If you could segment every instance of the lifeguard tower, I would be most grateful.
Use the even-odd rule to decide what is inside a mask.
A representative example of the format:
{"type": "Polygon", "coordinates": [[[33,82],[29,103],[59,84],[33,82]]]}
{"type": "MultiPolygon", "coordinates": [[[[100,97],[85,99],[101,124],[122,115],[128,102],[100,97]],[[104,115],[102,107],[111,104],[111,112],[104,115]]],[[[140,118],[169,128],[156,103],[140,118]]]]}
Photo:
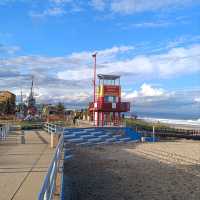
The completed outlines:
{"type": "Polygon", "coordinates": [[[97,92],[96,101],[92,103],[91,102],[89,106],[90,116],[91,116],[95,126],[104,126],[109,125],[118,126],[122,123],[122,118],[121,113],[130,111],[130,103],[128,102],[121,102],[121,91],[120,80],[120,76],[114,75],[109,75],[99,74],[97,75],[99,84],[98,84],[97,88],[97,92]]]}

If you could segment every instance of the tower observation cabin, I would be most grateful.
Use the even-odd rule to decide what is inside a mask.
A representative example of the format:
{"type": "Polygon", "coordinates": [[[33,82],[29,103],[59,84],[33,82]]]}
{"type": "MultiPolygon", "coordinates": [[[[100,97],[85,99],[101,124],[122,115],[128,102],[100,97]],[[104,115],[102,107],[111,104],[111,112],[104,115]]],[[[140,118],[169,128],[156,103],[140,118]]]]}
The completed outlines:
{"type": "Polygon", "coordinates": [[[96,90],[98,91],[94,92],[94,102],[93,102],[89,104],[89,108],[90,116],[95,126],[104,126],[109,125],[118,126],[121,124],[122,120],[122,113],[130,111],[130,103],[128,102],[121,102],[121,93],[120,76],[116,75],[109,75],[99,74],[97,75],[98,79],[98,82],[97,89],[95,84],[94,86],[96,90]]]}

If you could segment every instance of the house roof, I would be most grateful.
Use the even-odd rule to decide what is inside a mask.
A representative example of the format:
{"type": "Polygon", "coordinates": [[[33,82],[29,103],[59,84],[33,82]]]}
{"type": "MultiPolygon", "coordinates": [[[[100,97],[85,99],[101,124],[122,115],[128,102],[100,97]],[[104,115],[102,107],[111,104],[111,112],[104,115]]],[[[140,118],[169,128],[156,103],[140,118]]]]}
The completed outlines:
{"type": "Polygon", "coordinates": [[[107,75],[103,74],[99,74],[97,75],[99,79],[108,80],[115,80],[120,78],[120,76],[118,75],[107,75]]]}
{"type": "Polygon", "coordinates": [[[13,92],[7,91],[0,91],[0,95],[1,95],[7,94],[16,95],[12,93],[13,92]]]}

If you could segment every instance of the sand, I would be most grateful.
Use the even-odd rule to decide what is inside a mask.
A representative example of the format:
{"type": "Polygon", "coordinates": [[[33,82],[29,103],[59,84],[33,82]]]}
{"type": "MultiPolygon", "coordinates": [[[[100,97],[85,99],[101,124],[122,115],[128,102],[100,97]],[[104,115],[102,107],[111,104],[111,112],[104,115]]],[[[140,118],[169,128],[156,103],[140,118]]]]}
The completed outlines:
{"type": "Polygon", "coordinates": [[[148,200],[152,199],[155,200],[159,199],[166,200],[200,200],[200,142],[195,142],[187,140],[179,140],[181,141],[165,142],[161,142],[154,144],[143,143],[104,146],[84,148],[77,148],[73,149],[74,158],[72,160],[65,163],[65,187],[66,193],[71,194],[71,199],[76,200],[148,200]]]}

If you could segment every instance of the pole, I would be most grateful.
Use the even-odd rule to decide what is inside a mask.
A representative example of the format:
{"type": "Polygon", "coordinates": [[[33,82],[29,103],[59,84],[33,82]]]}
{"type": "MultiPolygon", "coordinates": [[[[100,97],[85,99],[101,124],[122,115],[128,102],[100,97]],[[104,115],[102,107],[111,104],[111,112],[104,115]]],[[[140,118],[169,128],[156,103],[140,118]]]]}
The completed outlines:
{"type": "Polygon", "coordinates": [[[96,59],[97,53],[95,53],[91,56],[94,58],[94,70],[93,85],[93,91],[94,89],[93,94],[93,107],[94,105],[93,110],[94,108],[93,114],[94,126],[95,124],[95,109],[96,95],[96,59]]]}
{"type": "Polygon", "coordinates": [[[96,101],[96,61],[97,53],[93,54],[92,56],[94,59],[94,73],[93,82],[94,92],[93,96],[94,94],[93,98],[94,104],[96,101]]]}

